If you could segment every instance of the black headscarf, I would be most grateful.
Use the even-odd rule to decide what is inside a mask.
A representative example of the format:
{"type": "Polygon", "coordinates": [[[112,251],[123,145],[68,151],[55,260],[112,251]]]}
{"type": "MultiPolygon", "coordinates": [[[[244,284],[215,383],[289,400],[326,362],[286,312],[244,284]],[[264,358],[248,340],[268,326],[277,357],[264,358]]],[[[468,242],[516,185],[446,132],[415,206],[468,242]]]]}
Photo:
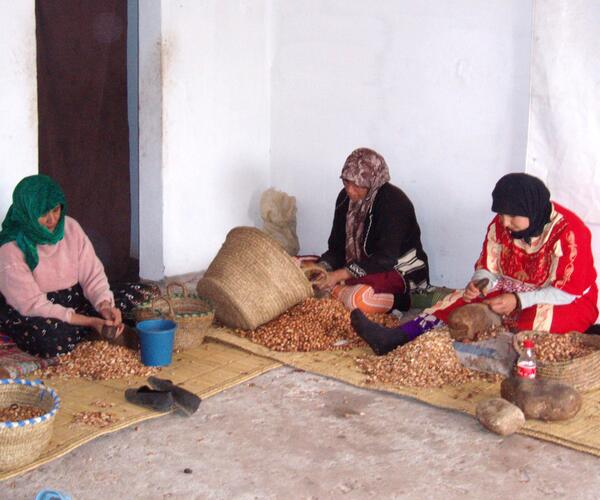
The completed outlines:
{"type": "Polygon", "coordinates": [[[549,222],[552,209],[549,190],[541,180],[536,177],[523,173],[512,173],[504,176],[498,181],[492,193],[493,202],[491,210],[497,213],[516,216],[524,216],[529,218],[530,223],[527,229],[516,232],[511,232],[512,237],[516,239],[522,239],[529,245],[532,237],[540,236],[545,225],[549,222]]]}

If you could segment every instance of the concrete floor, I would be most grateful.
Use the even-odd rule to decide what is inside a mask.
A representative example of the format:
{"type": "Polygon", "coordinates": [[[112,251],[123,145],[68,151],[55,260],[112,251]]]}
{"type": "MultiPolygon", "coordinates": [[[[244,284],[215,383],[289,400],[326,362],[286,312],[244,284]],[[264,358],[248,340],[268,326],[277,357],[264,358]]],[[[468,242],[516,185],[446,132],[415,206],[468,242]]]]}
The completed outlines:
{"type": "Polygon", "coordinates": [[[402,397],[355,388],[340,382],[289,368],[279,368],[204,401],[196,414],[191,418],[169,415],[102,437],[79,448],[64,457],[17,478],[0,483],[0,499],[32,499],[41,488],[54,488],[69,493],[73,499],[270,499],[457,498],[513,499],[558,498],[580,499],[600,497],[600,459],[555,445],[518,435],[504,438],[488,433],[472,417],[431,407],[402,397]]]}

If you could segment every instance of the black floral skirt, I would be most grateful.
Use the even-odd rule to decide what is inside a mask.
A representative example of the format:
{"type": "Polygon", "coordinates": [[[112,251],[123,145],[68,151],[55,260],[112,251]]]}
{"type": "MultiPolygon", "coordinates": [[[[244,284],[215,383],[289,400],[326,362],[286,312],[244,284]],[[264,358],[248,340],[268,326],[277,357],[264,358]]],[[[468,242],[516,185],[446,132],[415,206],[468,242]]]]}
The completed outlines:
{"type": "MultiPolygon", "coordinates": [[[[69,352],[79,343],[92,337],[95,333],[92,328],[73,325],[54,318],[34,317],[23,316],[5,302],[4,298],[0,293],[0,327],[4,333],[10,336],[21,350],[25,351],[38,356],[48,358],[69,352]]],[[[121,310],[124,323],[134,326],[134,322],[131,312],[137,305],[150,299],[157,294],[157,287],[137,283],[133,284],[128,284],[117,285],[112,289],[115,301],[115,306],[121,310]]],[[[100,317],[100,315],[85,297],[81,286],[78,284],[67,289],[48,293],[47,297],[53,303],[74,309],[76,313],[91,316],[100,317]]]]}

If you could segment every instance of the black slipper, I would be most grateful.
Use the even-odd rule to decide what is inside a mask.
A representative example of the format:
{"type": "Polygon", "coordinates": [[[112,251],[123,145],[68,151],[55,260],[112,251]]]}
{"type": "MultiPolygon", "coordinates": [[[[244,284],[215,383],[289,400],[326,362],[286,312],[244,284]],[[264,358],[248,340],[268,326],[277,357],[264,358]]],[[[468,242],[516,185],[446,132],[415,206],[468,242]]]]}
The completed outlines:
{"type": "Polygon", "coordinates": [[[145,385],[136,389],[132,388],[125,390],[125,398],[128,402],[160,412],[167,412],[173,409],[174,398],[170,391],[158,390],[154,390],[145,385]]]}
{"type": "Polygon", "coordinates": [[[174,404],[186,414],[189,416],[196,412],[201,402],[201,398],[189,391],[172,383],[172,381],[151,376],[148,379],[149,384],[154,388],[161,391],[169,391],[173,396],[174,404]]]}

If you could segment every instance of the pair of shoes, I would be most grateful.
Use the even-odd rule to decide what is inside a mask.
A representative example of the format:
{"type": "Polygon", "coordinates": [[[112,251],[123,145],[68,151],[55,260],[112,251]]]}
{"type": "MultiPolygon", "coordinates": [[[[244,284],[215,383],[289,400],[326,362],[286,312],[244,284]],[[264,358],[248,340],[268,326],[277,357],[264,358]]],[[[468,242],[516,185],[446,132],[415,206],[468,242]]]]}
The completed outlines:
{"type": "Polygon", "coordinates": [[[171,411],[175,407],[188,416],[196,412],[202,399],[189,391],[172,383],[172,381],[151,376],[148,380],[150,387],[145,385],[137,389],[126,389],[125,394],[126,400],[134,404],[158,411],[165,412],[171,411]]]}
{"type": "Polygon", "coordinates": [[[131,403],[160,412],[168,412],[172,410],[174,402],[172,393],[168,391],[155,390],[145,384],[137,389],[131,388],[125,390],[125,399],[131,403]]]}
{"type": "Polygon", "coordinates": [[[181,387],[176,385],[172,381],[165,379],[161,379],[153,376],[149,376],[148,381],[153,388],[162,391],[167,391],[172,394],[175,406],[189,417],[196,412],[201,402],[201,398],[189,391],[181,387]]]}

